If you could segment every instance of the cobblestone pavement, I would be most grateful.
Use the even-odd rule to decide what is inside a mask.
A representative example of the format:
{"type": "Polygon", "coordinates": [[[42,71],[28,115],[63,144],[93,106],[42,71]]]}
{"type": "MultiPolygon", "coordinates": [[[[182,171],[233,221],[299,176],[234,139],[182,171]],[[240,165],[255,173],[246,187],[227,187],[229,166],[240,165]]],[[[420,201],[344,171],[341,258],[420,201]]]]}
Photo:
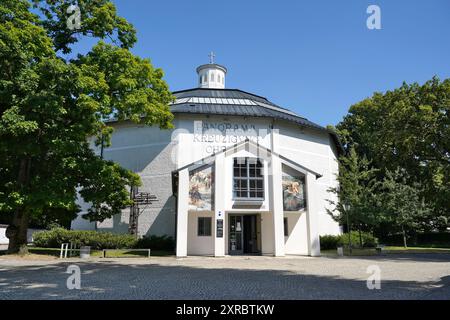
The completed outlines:
{"type": "Polygon", "coordinates": [[[318,258],[304,257],[234,257],[220,258],[192,257],[181,259],[170,257],[153,257],[149,259],[108,259],[86,260],[75,259],[63,260],[30,260],[0,256],[0,299],[450,299],[450,254],[433,254],[411,255],[403,254],[386,256],[341,258],[323,257],[318,258]],[[70,275],[66,273],[67,267],[73,263],[81,268],[81,289],[67,290],[66,281],[70,275]],[[381,271],[381,290],[369,290],[365,284],[369,275],[366,268],[371,265],[377,265],[381,271]]]}

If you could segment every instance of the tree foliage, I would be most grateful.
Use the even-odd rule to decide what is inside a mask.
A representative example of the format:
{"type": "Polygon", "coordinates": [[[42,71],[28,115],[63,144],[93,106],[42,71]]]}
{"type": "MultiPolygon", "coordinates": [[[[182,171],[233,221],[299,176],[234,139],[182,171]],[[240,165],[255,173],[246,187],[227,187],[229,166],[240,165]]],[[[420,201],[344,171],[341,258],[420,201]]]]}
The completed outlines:
{"type": "Polygon", "coordinates": [[[359,213],[352,213],[354,221],[364,220],[373,228],[383,232],[387,229],[391,232],[402,231],[405,235],[409,232],[436,230],[444,230],[449,226],[450,210],[450,126],[450,78],[442,81],[435,77],[421,86],[416,83],[409,85],[405,83],[399,88],[385,93],[378,93],[350,107],[349,112],[335,129],[343,143],[346,153],[340,160],[339,180],[342,190],[331,190],[339,195],[337,210],[342,210],[338,217],[344,216],[345,212],[342,207],[343,202],[357,203],[353,207],[359,213]],[[375,171],[369,170],[366,165],[368,162],[375,171]],[[363,207],[357,204],[365,202],[369,206],[363,207]],[[371,176],[371,183],[367,182],[367,176],[371,176]]]}
{"type": "Polygon", "coordinates": [[[16,251],[19,245],[26,241],[26,230],[29,219],[47,216],[73,217],[78,210],[76,205],[77,191],[92,205],[87,217],[92,220],[102,220],[115,214],[130,203],[126,185],[138,185],[140,181],[137,175],[112,162],[103,160],[91,148],[91,138],[96,137],[94,142],[109,145],[112,128],[106,120],[113,117],[170,129],[173,117],[168,106],[173,98],[164,80],[162,70],[154,68],[148,59],[142,59],[133,55],[129,50],[136,41],[135,30],[126,20],[118,16],[112,2],[104,0],[88,0],[78,1],[82,14],[82,29],[69,31],[66,26],[68,1],[34,0],[33,5],[44,14],[40,16],[31,13],[29,2],[24,0],[2,0],[0,7],[0,212],[8,212],[15,215],[8,231],[11,251],[16,251]],[[80,40],[84,36],[92,36],[100,39],[90,52],[69,61],[62,53],[69,53],[73,44],[80,40]]]}
{"type": "Polygon", "coordinates": [[[397,168],[394,172],[387,171],[382,183],[382,188],[379,196],[383,205],[380,211],[384,218],[390,225],[392,231],[398,230],[402,232],[404,240],[404,246],[407,247],[407,242],[406,237],[408,233],[416,231],[422,231],[434,226],[427,226],[430,222],[430,217],[431,211],[421,195],[421,190],[418,183],[408,184],[409,177],[405,169],[397,168]]]}
{"type": "Polygon", "coordinates": [[[327,209],[327,212],[337,221],[342,225],[347,225],[350,230],[352,225],[356,225],[359,230],[369,225],[373,225],[378,218],[376,191],[379,185],[375,177],[377,170],[371,167],[369,162],[364,156],[361,160],[356,153],[355,149],[351,148],[348,154],[340,157],[339,162],[339,172],[337,179],[339,183],[338,187],[328,189],[328,191],[337,195],[338,201],[328,200],[332,209],[327,209]]]}
{"type": "Polygon", "coordinates": [[[407,184],[411,186],[416,183],[421,186],[421,194],[433,209],[434,214],[431,218],[434,225],[440,223],[441,227],[445,227],[450,216],[450,108],[450,78],[442,81],[435,77],[422,85],[416,83],[409,85],[405,83],[399,88],[385,93],[376,93],[371,97],[351,106],[348,115],[335,127],[347,150],[354,147],[359,157],[366,156],[379,171],[378,176],[381,181],[388,170],[393,172],[399,168],[403,168],[408,175],[407,184]]]}

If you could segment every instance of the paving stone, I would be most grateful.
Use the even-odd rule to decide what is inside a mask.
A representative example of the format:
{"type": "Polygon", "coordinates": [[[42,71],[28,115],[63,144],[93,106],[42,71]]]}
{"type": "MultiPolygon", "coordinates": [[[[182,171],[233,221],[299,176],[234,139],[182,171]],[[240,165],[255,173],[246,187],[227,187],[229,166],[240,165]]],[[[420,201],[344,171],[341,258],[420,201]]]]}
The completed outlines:
{"type": "Polygon", "coordinates": [[[450,254],[434,254],[412,255],[403,254],[386,256],[341,258],[321,257],[316,258],[306,257],[232,257],[220,258],[192,257],[181,259],[170,257],[153,257],[149,259],[107,259],[85,260],[77,259],[41,261],[0,257],[0,299],[450,299],[450,254]],[[65,272],[70,264],[78,265],[81,270],[81,289],[69,290],[65,284],[70,274],[65,272]],[[372,265],[379,266],[381,273],[381,289],[368,290],[366,283],[368,277],[367,268],[372,265]]]}

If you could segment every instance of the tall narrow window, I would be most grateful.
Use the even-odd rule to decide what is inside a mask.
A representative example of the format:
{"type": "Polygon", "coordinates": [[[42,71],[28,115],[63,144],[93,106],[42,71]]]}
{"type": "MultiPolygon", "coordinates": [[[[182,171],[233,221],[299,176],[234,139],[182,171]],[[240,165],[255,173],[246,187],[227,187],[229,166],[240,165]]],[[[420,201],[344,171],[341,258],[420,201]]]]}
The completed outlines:
{"type": "Polygon", "coordinates": [[[211,224],[212,220],[211,217],[199,217],[198,220],[198,236],[211,236],[211,224]]]}
{"type": "Polygon", "coordinates": [[[288,230],[288,218],[286,217],[284,217],[284,236],[288,236],[289,235],[288,230]]]}
{"type": "Polygon", "coordinates": [[[210,81],[213,82],[214,82],[214,73],[211,73],[210,81]]]}
{"type": "Polygon", "coordinates": [[[235,158],[233,166],[234,181],[233,186],[233,194],[235,199],[251,199],[260,200],[264,199],[264,180],[263,167],[262,163],[259,159],[253,158],[235,158]]]}

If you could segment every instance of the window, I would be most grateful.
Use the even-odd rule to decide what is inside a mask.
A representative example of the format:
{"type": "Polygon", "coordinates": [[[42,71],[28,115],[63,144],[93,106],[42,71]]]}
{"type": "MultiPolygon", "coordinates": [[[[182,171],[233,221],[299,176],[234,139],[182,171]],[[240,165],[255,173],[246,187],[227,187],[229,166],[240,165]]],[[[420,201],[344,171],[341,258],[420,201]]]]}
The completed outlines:
{"type": "Polygon", "coordinates": [[[235,199],[251,199],[260,200],[264,199],[264,183],[263,166],[261,161],[255,158],[235,158],[233,166],[233,195],[235,199]]]}
{"type": "Polygon", "coordinates": [[[288,228],[288,218],[286,217],[284,217],[284,236],[288,236],[289,235],[288,228]]]}
{"type": "Polygon", "coordinates": [[[211,236],[211,225],[212,221],[211,217],[199,217],[198,220],[198,236],[211,236]]]}
{"type": "Polygon", "coordinates": [[[205,73],[203,76],[203,83],[206,83],[207,79],[206,77],[207,77],[205,73]]]}
{"type": "Polygon", "coordinates": [[[214,73],[211,73],[211,76],[210,79],[211,77],[210,81],[213,82],[214,82],[214,73]]]}

